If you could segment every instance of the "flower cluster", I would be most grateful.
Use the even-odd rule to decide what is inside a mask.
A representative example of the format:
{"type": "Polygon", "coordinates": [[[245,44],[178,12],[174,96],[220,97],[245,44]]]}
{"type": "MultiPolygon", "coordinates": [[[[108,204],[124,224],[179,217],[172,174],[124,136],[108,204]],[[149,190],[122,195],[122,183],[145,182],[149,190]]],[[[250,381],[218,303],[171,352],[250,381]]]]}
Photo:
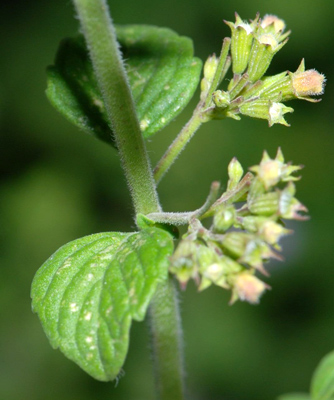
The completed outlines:
{"type": "Polygon", "coordinates": [[[284,117],[285,113],[290,113],[294,111],[291,107],[287,107],[283,102],[295,99],[301,99],[313,102],[319,101],[310,96],[322,95],[324,89],[325,77],[314,69],[305,70],[305,64],[303,59],[296,72],[285,71],[273,76],[264,76],[274,56],[287,42],[290,31],[285,32],[285,22],[274,15],[267,15],[261,20],[258,15],[251,23],[244,22],[237,13],[235,23],[225,21],[231,30],[231,39],[225,42],[219,59],[214,55],[209,57],[204,66],[204,75],[201,85],[202,93],[200,98],[205,99],[208,94],[212,97],[202,115],[206,120],[213,119],[220,119],[228,117],[239,120],[241,115],[268,120],[269,126],[276,124],[281,124],[289,126],[284,117]],[[232,67],[233,77],[230,81],[226,91],[218,89],[219,85],[223,80],[230,65],[232,67]],[[213,82],[218,82],[212,94],[208,89],[213,82]],[[219,79],[214,78],[218,73],[219,79]]]}
{"type": "Polygon", "coordinates": [[[203,290],[213,284],[232,291],[231,304],[238,299],[247,301],[251,303],[257,303],[261,295],[269,286],[254,275],[257,271],[266,276],[268,274],[263,264],[271,258],[281,259],[279,252],[281,248],[279,244],[281,237],[293,232],[284,227],[283,220],[288,219],[303,220],[308,218],[302,213],[308,211],[295,197],[295,187],[294,182],[300,178],[291,175],[302,168],[285,162],[280,148],[273,160],[265,151],[259,165],[254,166],[250,169],[253,173],[249,172],[243,176],[243,168],[235,157],[228,166],[229,179],[226,192],[201,216],[191,220],[188,231],[183,237],[172,256],[170,270],[180,282],[181,287],[185,287],[188,281],[192,279],[197,283],[199,290],[203,290]],[[202,226],[201,220],[212,216],[212,224],[209,229],[202,226]]]}

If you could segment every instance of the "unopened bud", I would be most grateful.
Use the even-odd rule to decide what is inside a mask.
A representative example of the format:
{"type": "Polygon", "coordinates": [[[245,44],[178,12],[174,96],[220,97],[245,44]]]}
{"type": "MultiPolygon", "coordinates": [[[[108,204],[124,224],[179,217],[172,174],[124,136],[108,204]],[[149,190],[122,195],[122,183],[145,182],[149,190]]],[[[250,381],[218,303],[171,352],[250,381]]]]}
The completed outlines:
{"type": "Polygon", "coordinates": [[[228,185],[228,190],[232,190],[240,181],[242,177],[244,172],[242,166],[235,156],[231,161],[228,166],[228,174],[229,178],[228,185]]]}
{"type": "Polygon", "coordinates": [[[236,12],[236,22],[234,23],[225,21],[227,25],[231,28],[232,35],[231,36],[232,41],[231,43],[232,69],[234,74],[242,74],[247,67],[252,46],[253,36],[256,26],[258,19],[258,15],[253,22],[249,24],[243,21],[236,12]]]}
{"type": "Polygon", "coordinates": [[[196,279],[198,274],[198,267],[195,260],[199,245],[194,241],[186,240],[182,240],[179,244],[171,258],[170,272],[174,274],[180,283],[182,287],[185,287],[187,283],[190,279],[196,279]]]}
{"type": "Polygon", "coordinates": [[[265,30],[260,27],[259,30],[255,36],[252,47],[247,72],[248,73],[250,82],[255,82],[260,79],[261,79],[267,70],[271,62],[274,55],[286,44],[287,40],[281,41],[283,37],[279,35],[274,32],[269,32],[265,30]]]}
{"type": "Polygon", "coordinates": [[[215,210],[215,213],[213,219],[213,229],[215,233],[223,233],[227,231],[235,222],[236,218],[236,211],[233,205],[228,206],[222,205],[222,206],[215,210]]]}
{"type": "Polygon", "coordinates": [[[239,258],[243,256],[246,249],[246,247],[249,242],[249,241],[253,239],[253,235],[248,234],[243,232],[231,232],[226,234],[225,234],[221,243],[221,244],[225,251],[233,257],[235,258],[239,258]]]}
{"type": "Polygon", "coordinates": [[[216,107],[221,108],[226,108],[230,103],[230,96],[228,92],[218,90],[214,92],[213,91],[212,99],[216,107]]]}
{"type": "Polygon", "coordinates": [[[251,213],[256,215],[265,216],[271,216],[278,213],[279,207],[280,195],[277,191],[263,194],[251,199],[251,201],[248,201],[248,207],[251,213]]]}
{"type": "Polygon", "coordinates": [[[269,260],[271,258],[276,258],[280,259],[278,255],[272,251],[270,247],[265,242],[260,239],[256,239],[250,240],[247,244],[243,255],[240,257],[239,262],[245,263],[254,268],[258,270],[265,275],[268,275],[267,271],[265,270],[263,265],[263,261],[269,260]]]}
{"type": "Polygon", "coordinates": [[[325,76],[321,74],[314,69],[304,71],[302,72],[297,72],[291,75],[293,89],[296,97],[303,97],[323,94],[324,90],[325,76]]]}
{"type": "Polygon", "coordinates": [[[232,303],[239,299],[242,301],[246,301],[252,304],[257,304],[261,296],[265,290],[269,288],[266,284],[249,272],[245,270],[245,272],[238,274],[235,279],[233,288],[233,292],[231,302],[232,303]]]}
{"type": "Polygon", "coordinates": [[[204,65],[203,72],[204,78],[208,80],[210,82],[212,81],[216,72],[218,64],[218,60],[215,54],[211,55],[213,56],[209,56],[204,65]]]}
{"type": "Polygon", "coordinates": [[[215,75],[217,68],[218,64],[218,60],[215,54],[211,55],[213,56],[209,56],[204,65],[203,71],[203,75],[204,75],[201,81],[201,100],[205,99],[215,75]]]}

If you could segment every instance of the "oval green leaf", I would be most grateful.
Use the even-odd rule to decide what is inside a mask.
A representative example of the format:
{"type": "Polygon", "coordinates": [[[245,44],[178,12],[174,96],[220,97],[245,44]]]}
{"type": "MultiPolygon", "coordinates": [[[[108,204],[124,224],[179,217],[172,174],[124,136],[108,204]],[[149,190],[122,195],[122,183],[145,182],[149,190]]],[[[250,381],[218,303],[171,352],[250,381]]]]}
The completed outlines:
{"type": "Polygon", "coordinates": [[[94,378],[103,381],[113,380],[119,374],[127,353],[129,341],[129,333],[132,320],[140,321],[144,319],[148,305],[156,290],[157,286],[167,278],[168,270],[168,258],[173,250],[173,239],[167,232],[157,228],[151,228],[139,232],[126,234],[114,232],[95,234],[70,242],[62,247],[42,265],[36,274],[32,286],[32,300],[33,310],[38,314],[45,332],[54,348],[58,348],[68,357],[94,378]]]}
{"type": "MultiPolygon", "coordinates": [[[[181,112],[192,97],[199,81],[202,63],[200,59],[193,57],[193,45],[190,39],[179,35],[169,29],[143,25],[116,26],[117,37],[120,43],[131,87],[136,105],[137,114],[144,137],[148,138],[165,126],[181,112]]],[[[93,69],[83,36],[75,38],[64,39],[61,43],[56,56],[55,65],[47,68],[48,84],[46,94],[53,106],[69,120],[83,130],[113,145],[114,143],[102,97],[95,78],[93,69]]]]}
{"type": "Polygon", "coordinates": [[[314,373],[312,378],[311,385],[311,392],[312,400],[329,400],[334,397],[334,351],[324,357],[319,364],[314,373]]]}

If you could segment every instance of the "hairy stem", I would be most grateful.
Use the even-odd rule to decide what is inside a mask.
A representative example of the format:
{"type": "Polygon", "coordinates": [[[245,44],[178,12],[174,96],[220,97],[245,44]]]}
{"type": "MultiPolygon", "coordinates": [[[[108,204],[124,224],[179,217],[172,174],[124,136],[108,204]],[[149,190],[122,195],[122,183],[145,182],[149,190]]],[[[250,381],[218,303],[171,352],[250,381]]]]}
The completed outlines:
{"type": "Polygon", "coordinates": [[[80,20],[82,29],[87,43],[99,86],[102,93],[108,115],[115,137],[116,142],[132,197],[136,213],[140,212],[144,214],[151,212],[156,212],[160,210],[157,193],[144,142],[139,125],[131,92],[116,37],[115,31],[108,10],[106,0],[73,0],[80,20]]]}
{"type": "Polygon", "coordinates": [[[176,159],[202,123],[201,112],[200,114],[202,104],[201,102],[195,110],[192,117],[184,127],[169,147],[166,152],[160,160],[154,170],[154,177],[157,184],[162,178],[176,159]]]}
{"type": "Polygon", "coordinates": [[[160,400],[184,400],[183,367],[181,327],[178,302],[173,280],[169,279],[168,284],[158,288],[150,308],[150,321],[152,341],[154,351],[153,354],[153,359],[155,370],[155,378],[157,391],[160,400]]]}
{"type": "Polygon", "coordinates": [[[230,65],[231,61],[228,55],[231,40],[229,38],[225,38],[223,42],[222,48],[217,67],[215,73],[208,91],[205,95],[205,98],[199,102],[191,118],[178,135],[158,163],[154,170],[154,177],[157,184],[162,178],[193,136],[203,122],[207,122],[208,119],[205,116],[205,112],[212,101],[212,95],[220,83],[224,78],[230,65]]]}
{"type": "MultiPolygon", "coordinates": [[[[108,10],[106,0],[73,0],[90,53],[93,65],[104,100],[126,177],[131,193],[136,213],[148,214],[161,211],[154,181],[146,149],[137,118],[134,104],[112,22],[108,10]]],[[[170,280],[161,286],[153,301],[151,308],[152,346],[155,363],[155,373],[158,391],[161,400],[183,400],[183,378],[182,349],[180,343],[180,333],[179,312],[172,281],[170,280]]]]}

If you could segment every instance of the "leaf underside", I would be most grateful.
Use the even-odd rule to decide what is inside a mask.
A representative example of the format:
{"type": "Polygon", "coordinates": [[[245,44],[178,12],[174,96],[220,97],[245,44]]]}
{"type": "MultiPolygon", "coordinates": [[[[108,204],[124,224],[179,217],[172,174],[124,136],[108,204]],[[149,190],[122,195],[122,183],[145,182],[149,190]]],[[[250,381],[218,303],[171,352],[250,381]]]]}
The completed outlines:
{"type": "MultiPolygon", "coordinates": [[[[200,59],[193,57],[193,42],[188,38],[180,36],[170,29],[144,25],[126,25],[116,27],[117,36],[119,41],[135,103],[138,117],[144,137],[148,138],[164,127],[182,111],[193,95],[199,81],[202,63],[200,59]]],[[[83,36],[75,38],[64,39],[61,43],[56,56],[55,65],[48,68],[47,73],[48,82],[46,94],[53,106],[69,120],[83,130],[113,145],[114,143],[101,93],[98,87],[83,36]]]]}
{"type": "Polygon", "coordinates": [[[32,285],[33,310],[38,314],[45,332],[54,348],[59,348],[68,357],[94,378],[104,381],[112,380],[119,374],[127,353],[129,341],[129,332],[132,320],[140,321],[144,319],[147,308],[159,284],[167,278],[168,270],[168,259],[173,249],[172,237],[166,232],[157,228],[152,228],[134,233],[120,233],[110,232],[91,235],[71,242],[63,246],[47,260],[37,272],[32,285]]]}

